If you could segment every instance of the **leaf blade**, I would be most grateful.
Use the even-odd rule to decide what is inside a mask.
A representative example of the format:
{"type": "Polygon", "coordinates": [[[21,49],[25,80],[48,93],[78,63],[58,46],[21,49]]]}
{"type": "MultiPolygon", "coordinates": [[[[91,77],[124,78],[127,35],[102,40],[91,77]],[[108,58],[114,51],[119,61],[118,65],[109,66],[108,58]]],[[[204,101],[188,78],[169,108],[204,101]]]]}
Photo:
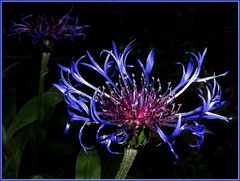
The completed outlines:
{"type": "Polygon", "coordinates": [[[101,171],[101,165],[99,157],[96,150],[94,149],[93,149],[89,151],[88,150],[87,155],[82,149],[79,153],[77,158],[76,165],[75,179],[100,179],[101,171]]]}
{"type": "MultiPolygon", "coordinates": [[[[13,135],[21,129],[27,126],[32,123],[38,119],[38,110],[39,106],[38,105],[38,100],[39,102],[38,96],[36,96],[25,104],[18,113],[12,124],[10,125],[8,133],[8,139],[11,139],[13,135]]],[[[48,117],[52,115],[51,114],[47,114],[51,108],[52,108],[62,101],[62,99],[63,99],[61,94],[54,92],[47,92],[42,95],[43,100],[43,104],[44,108],[43,110],[44,118],[47,120],[48,117]]]]}

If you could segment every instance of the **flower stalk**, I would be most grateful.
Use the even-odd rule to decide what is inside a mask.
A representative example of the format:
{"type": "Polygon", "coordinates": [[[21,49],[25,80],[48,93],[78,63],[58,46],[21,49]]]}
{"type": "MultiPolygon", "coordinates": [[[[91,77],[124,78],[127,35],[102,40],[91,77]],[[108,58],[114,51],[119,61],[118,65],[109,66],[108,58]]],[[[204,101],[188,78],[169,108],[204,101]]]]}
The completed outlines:
{"type": "MultiPolygon", "coordinates": [[[[42,96],[44,92],[45,77],[48,72],[48,64],[50,56],[50,52],[44,51],[42,53],[41,68],[39,78],[39,93],[38,91],[39,97],[39,122],[41,123],[43,117],[42,112],[42,96]]],[[[50,41],[48,40],[44,40],[43,45],[49,45],[50,41]]]]}
{"type": "Polygon", "coordinates": [[[115,179],[125,179],[131,167],[136,156],[138,152],[138,150],[137,149],[129,148],[125,148],[123,158],[121,163],[120,168],[115,177],[115,179]]]}

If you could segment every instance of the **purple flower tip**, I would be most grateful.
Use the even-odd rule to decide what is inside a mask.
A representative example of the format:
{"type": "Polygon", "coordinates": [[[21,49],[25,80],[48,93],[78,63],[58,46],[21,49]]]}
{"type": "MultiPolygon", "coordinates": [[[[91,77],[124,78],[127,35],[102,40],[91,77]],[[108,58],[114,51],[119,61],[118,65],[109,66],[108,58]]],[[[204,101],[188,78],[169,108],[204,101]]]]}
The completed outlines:
{"type": "Polygon", "coordinates": [[[90,26],[88,25],[83,25],[79,24],[78,19],[78,17],[74,18],[70,16],[72,9],[67,13],[67,14],[62,17],[58,17],[50,16],[52,17],[47,17],[44,15],[27,15],[22,17],[21,19],[21,23],[12,22],[12,25],[10,30],[11,32],[10,36],[11,35],[19,35],[23,34],[31,37],[32,39],[32,43],[35,44],[42,40],[50,40],[57,41],[65,39],[69,40],[73,40],[77,37],[80,37],[85,38],[84,30],[90,26]]]}

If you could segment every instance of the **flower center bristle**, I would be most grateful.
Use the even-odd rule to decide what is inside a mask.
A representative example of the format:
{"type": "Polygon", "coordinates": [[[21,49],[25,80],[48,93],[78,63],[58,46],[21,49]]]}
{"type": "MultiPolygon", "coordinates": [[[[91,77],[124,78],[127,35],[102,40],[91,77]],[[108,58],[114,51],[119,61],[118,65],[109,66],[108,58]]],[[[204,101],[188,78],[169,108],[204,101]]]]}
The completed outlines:
{"type": "Polygon", "coordinates": [[[97,96],[98,101],[100,105],[100,115],[104,118],[118,125],[126,127],[128,129],[134,129],[139,127],[143,128],[147,127],[151,127],[157,123],[166,125],[170,123],[172,118],[175,113],[179,110],[180,106],[175,111],[174,100],[173,95],[171,95],[171,90],[170,83],[165,93],[161,95],[161,86],[159,78],[156,84],[153,76],[151,84],[147,84],[143,76],[140,80],[140,84],[138,86],[133,73],[133,85],[129,86],[131,84],[124,85],[122,77],[121,79],[120,77],[118,83],[113,86],[108,82],[106,82],[107,89],[103,86],[101,92],[97,96]],[[154,88],[157,87],[157,89],[154,88]]]}

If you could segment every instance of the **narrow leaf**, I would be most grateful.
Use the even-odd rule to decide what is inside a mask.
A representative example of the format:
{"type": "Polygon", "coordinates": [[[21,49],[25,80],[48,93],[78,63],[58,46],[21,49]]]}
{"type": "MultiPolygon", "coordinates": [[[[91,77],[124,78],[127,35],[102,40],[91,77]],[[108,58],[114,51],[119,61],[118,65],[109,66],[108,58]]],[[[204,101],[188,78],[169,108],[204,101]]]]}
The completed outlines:
{"type": "MultiPolygon", "coordinates": [[[[38,119],[38,104],[39,100],[38,97],[35,97],[32,99],[23,106],[17,115],[14,121],[10,127],[8,133],[8,137],[10,140],[12,136],[18,131],[28,125],[32,123],[38,119]]],[[[62,101],[62,95],[58,93],[50,92],[46,92],[48,93],[44,93],[42,97],[43,101],[43,117],[46,118],[50,116],[51,116],[48,112],[51,108],[55,106],[61,101],[62,101]]]]}
{"type": "Polygon", "coordinates": [[[3,146],[5,146],[7,142],[7,137],[6,132],[4,126],[2,126],[2,142],[3,146]]]}
{"type": "Polygon", "coordinates": [[[24,149],[29,140],[29,136],[25,136],[29,134],[29,129],[24,129],[22,130],[16,134],[14,136],[11,140],[10,142],[7,142],[7,146],[10,152],[10,154],[6,161],[5,162],[3,173],[3,178],[10,178],[14,179],[18,178],[18,176],[20,168],[22,161],[22,157],[24,149]]]}
{"type": "Polygon", "coordinates": [[[9,127],[13,122],[14,119],[16,115],[16,89],[14,88],[10,88],[3,92],[2,101],[4,102],[2,102],[4,106],[2,108],[2,116],[3,124],[7,132],[9,127]]]}
{"type": "Polygon", "coordinates": [[[6,78],[7,75],[10,75],[10,73],[16,71],[17,68],[15,67],[20,64],[18,63],[20,62],[16,62],[12,64],[5,68],[2,73],[2,77],[3,79],[6,78]]]}
{"type": "Polygon", "coordinates": [[[82,149],[79,153],[77,158],[76,167],[75,179],[100,179],[101,170],[101,166],[100,159],[95,149],[93,149],[85,153],[82,149]]]}

